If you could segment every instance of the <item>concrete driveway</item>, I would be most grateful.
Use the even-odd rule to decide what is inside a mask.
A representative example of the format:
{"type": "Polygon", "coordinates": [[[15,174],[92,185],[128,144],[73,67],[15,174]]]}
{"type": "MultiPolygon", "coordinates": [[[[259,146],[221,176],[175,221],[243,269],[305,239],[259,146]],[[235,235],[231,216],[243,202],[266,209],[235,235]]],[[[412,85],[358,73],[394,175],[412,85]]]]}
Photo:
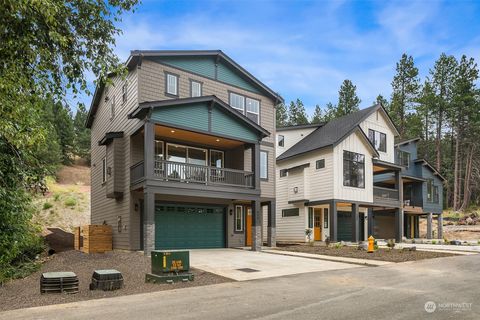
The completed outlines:
{"type": "Polygon", "coordinates": [[[198,249],[190,251],[190,266],[235,280],[241,281],[282,276],[312,272],[358,268],[361,266],[346,263],[318,260],[299,257],[279,255],[275,254],[235,249],[198,249]]]}

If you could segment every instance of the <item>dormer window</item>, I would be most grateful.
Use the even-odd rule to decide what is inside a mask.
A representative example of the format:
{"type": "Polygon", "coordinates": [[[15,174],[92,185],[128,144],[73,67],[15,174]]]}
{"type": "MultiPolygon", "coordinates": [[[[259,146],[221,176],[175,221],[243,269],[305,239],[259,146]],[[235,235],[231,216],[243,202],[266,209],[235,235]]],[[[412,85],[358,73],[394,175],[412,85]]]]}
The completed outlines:
{"type": "Polygon", "coordinates": [[[386,134],[375,130],[369,129],[368,133],[368,137],[371,142],[374,146],[377,151],[386,152],[386,134]]]}

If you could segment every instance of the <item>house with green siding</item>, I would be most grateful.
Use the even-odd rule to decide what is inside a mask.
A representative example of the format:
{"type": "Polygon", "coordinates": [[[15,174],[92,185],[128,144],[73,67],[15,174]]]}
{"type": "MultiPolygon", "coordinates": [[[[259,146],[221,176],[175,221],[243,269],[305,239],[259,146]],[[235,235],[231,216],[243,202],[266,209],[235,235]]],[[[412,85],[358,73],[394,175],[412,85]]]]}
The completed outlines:
{"type": "Polygon", "coordinates": [[[219,50],[197,51],[132,51],[126,63],[128,74],[124,76],[111,75],[109,84],[99,84],[95,90],[86,126],[92,129],[92,165],[91,224],[107,224],[113,227],[113,247],[119,249],[142,250],[147,254],[156,249],[218,248],[251,246],[253,250],[260,250],[262,243],[275,246],[275,106],[283,101],[280,96],[219,50]]]}

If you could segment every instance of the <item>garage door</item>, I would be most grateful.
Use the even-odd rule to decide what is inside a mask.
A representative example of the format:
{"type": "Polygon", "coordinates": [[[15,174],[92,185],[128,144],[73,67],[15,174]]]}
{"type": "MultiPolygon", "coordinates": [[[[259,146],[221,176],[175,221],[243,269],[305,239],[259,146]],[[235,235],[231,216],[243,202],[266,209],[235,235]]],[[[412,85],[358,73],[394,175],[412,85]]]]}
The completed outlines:
{"type": "Polygon", "coordinates": [[[343,212],[339,211],[337,212],[338,216],[337,218],[338,228],[338,233],[337,235],[338,241],[351,241],[352,239],[352,225],[351,212],[343,212]]]}
{"type": "Polygon", "coordinates": [[[225,247],[225,219],[224,208],[220,207],[185,205],[157,205],[155,217],[155,249],[178,249],[211,248],[221,248],[225,247]]]}

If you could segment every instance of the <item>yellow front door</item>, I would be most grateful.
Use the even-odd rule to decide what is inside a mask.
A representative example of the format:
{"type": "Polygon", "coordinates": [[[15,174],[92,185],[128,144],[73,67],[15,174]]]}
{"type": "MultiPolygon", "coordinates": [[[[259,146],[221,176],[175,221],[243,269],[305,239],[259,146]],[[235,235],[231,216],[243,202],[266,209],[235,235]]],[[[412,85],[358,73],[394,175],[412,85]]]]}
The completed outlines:
{"type": "Polygon", "coordinates": [[[245,230],[246,234],[246,244],[247,246],[251,246],[252,244],[252,214],[251,207],[246,207],[246,226],[245,230]]]}
{"type": "Polygon", "coordinates": [[[321,231],[321,209],[314,209],[314,240],[316,241],[320,241],[322,240],[321,231]]]}

